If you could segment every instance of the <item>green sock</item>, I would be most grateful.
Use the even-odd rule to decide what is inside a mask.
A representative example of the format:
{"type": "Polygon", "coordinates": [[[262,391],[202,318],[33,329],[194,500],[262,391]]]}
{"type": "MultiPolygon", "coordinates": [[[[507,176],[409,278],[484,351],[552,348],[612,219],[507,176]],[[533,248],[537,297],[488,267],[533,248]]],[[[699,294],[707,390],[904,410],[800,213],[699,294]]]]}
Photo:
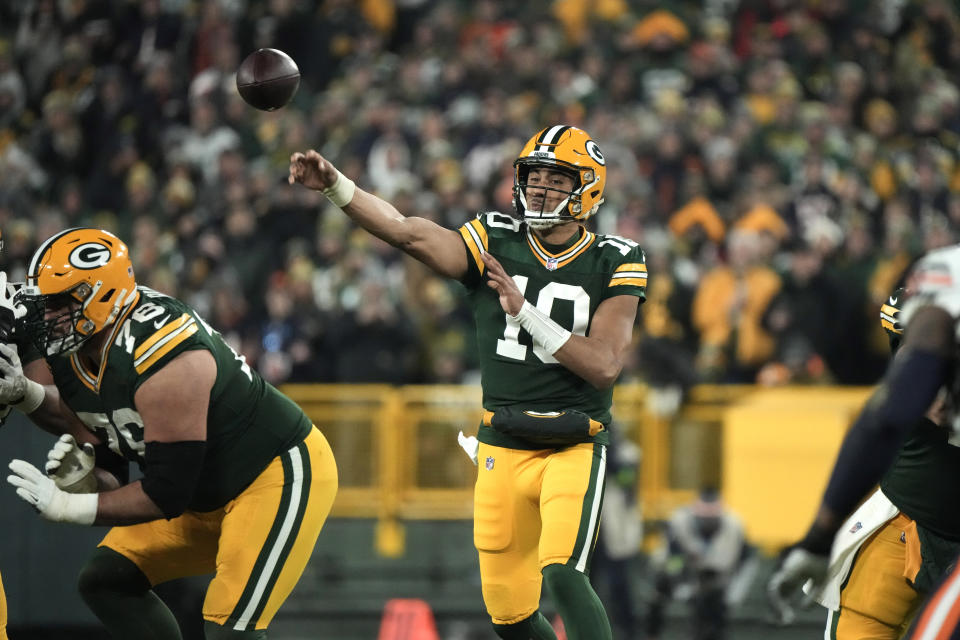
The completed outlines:
{"type": "Polygon", "coordinates": [[[609,620],[601,602],[592,587],[586,575],[567,565],[553,564],[543,568],[543,576],[555,604],[564,623],[564,627],[569,640],[612,640],[612,632],[609,620]]]}
{"type": "Polygon", "coordinates": [[[552,627],[539,610],[537,610],[529,617],[517,623],[506,625],[493,624],[494,629],[498,636],[503,640],[558,640],[554,632],[552,627]]]}
{"type": "Polygon", "coordinates": [[[183,640],[174,614],[152,590],[148,579],[132,561],[109,548],[99,546],[90,557],[80,573],[78,585],[82,598],[114,638],[146,640],[183,640]]]}
{"type": "Polygon", "coordinates": [[[239,631],[205,620],[204,623],[204,634],[206,640],[267,640],[267,630],[253,630],[239,631]]]}

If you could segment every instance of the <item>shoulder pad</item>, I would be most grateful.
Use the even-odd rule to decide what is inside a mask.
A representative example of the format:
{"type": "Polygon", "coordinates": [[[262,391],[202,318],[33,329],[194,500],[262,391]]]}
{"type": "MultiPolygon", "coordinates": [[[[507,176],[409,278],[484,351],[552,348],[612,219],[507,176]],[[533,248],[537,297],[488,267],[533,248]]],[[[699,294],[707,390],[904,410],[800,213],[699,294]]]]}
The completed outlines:
{"type": "Polygon", "coordinates": [[[907,281],[908,298],[900,313],[900,324],[905,327],[913,313],[922,306],[930,305],[939,306],[955,318],[960,317],[960,244],[930,252],[918,261],[911,271],[907,281]]]}

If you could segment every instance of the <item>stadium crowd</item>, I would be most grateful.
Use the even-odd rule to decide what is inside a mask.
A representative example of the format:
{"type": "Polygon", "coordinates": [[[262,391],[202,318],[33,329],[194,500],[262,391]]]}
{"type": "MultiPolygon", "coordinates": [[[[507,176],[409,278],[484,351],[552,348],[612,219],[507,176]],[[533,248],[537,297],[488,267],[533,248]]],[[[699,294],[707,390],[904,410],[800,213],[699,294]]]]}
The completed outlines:
{"type": "Polygon", "coordinates": [[[707,381],[873,383],[889,353],[877,317],[881,305],[915,255],[960,240],[960,13],[946,0],[711,0],[683,2],[558,0],[548,3],[507,3],[490,0],[28,0],[0,4],[0,265],[17,281],[39,241],[68,226],[95,226],[113,231],[130,244],[138,282],[179,297],[200,310],[271,382],[474,382],[473,329],[460,289],[354,227],[319,194],[285,184],[289,153],[312,146],[334,160],[346,175],[405,210],[455,228],[482,210],[512,211],[513,162],[529,132],[558,121],[583,127],[600,143],[609,169],[605,203],[594,220],[599,231],[634,238],[646,250],[650,279],[634,359],[625,373],[659,386],[707,381]],[[297,61],[304,77],[294,102],[277,112],[256,112],[235,92],[234,71],[247,53],[262,46],[283,49],[297,61]]]}

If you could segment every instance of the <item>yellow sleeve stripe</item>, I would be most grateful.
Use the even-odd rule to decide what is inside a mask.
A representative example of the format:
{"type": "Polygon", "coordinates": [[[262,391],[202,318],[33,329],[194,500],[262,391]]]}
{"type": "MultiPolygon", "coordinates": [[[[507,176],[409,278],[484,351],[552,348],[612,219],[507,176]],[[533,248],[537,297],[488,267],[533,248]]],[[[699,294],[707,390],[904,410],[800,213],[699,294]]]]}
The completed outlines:
{"type": "Polygon", "coordinates": [[[618,266],[615,272],[634,271],[646,273],[648,269],[644,263],[625,263],[618,266]]]}
{"type": "Polygon", "coordinates": [[[195,321],[191,318],[190,322],[179,330],[170,334],[160,342],[149,352],[145,353],[143,357],[134,361],[134,365],[138,374],[142,374],[160,359],[171,352],[175,347],[198,331],[198,326],[195,321]]]}
{"type": "Polygon", "coordinates": [[[647,277],[641,278],[621,278],[611,279],[609,287],[624,285],[630,285],[634,286],[645,287],[647,282],[647,277]]]}
{"type": "Polygon", "coordinates": [[[480,255],[487,250],[488,244],[488,238],[487,233],[483,226],[478,219],[474,219],[460,227],[459,231],[476,264],[478,271],[483,275],[485,267],[480,255]]]}
{"type": "Polygon", "coordinates": [[[159,341],[172,332],[182,327],[193,318],[185,312],[181,317],[165,325],[143,342],[134,352],[134,358],[138,359],[155,345],[159,341]]]}

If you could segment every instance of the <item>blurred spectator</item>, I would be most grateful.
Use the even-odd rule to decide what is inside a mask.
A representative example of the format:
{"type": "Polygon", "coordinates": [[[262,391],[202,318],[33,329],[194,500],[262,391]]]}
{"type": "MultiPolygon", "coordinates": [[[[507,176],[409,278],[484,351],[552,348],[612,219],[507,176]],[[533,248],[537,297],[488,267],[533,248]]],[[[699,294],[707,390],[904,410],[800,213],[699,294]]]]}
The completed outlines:
{"type": "Polygon", "coordinates": [[[740,518],[726,508],[714,488],[704,488],[692,504],[678,508],[665,525],[663,545],[653,558],[655,595],[647,614],[647,638],[655,640],[663,636],[665,607],[671,602],[689,602],[692,614],[690,618],[691,637],[697,640],[721,640],[726,637],[730,607],[739,605],[745,596],[755,573],[754,551],[747,541],[740,518]]]}
{"type": "Polygon", "coordinates": [[[770,257],[763,254],[763,240],[760,233],[737,229],[728,235],[726,261],[707,271],[699,283],[692,305],[693,324],[700,334],[699,350],[696,358],[697,368],[705,379],[726,382],[753,383],[761,366],[772,357],[775,349],[773,338],[763,326],[762,320],[774,296],[781,289],[781,278],[766,264],[770,257]]]}
{"type": "Polygon", "coordinates": [[[29,0],[0,4],[0,226],[9,242],[2,262],[18,274],[41,234],[57,224],[102,225],[147,248],[137,278],[217,312],[253,365],[266,358],[275,381],[357,377],[323,333],[364,323],[401,332],[404,352],[384,379],[455,382],[472,379],[469,341],[474,339],[455,288],[439,287],[383,243],[357,243],[349,227],[325,215],[322,196],[285,186],[289,150],[315,143],[363,187],[380,192],[410,211],[453,227],[483,210],[512,210],[512,165],[522,133],[556,120],[588,128],[609,157],[611,198],[596,222],[597,232],[629,235],[647,249],[651,278],[637,349],[625,373],[663,389],[700,380],[751,382],[766,363],[783,363],[801,338],[824,360],[823,376],[798,375],[797,380],[868,384],[878,377],[886,352],[876,347],[873,311],[917,252],[960,239],[960,13],[948,0],[785,2],[632,3],[619,0],[537,3],[327,0],[317,3],[290,0],[105,3],[29,0]],[[235,92],[233,72],[240,60],[258,47],[279,47],[293,56],[303,73],[299,93],[284,110],[265,114],[246,105],[235,92]],[[780,291],[779,272],[786,282],[768,321],[801,299],[826,297],[825,280],[847,305],[825,341],[814,324],[763,324],[769,301],[780,291]],[[301,316],[316,319],[299,340],[279,341],[282,356],[265,351],[257,334],[271,316],[267,293],[277,277],[301,316]],[[814,249],[820,265],[805,286],[797,269],[814,249]],[[387,301],[361,304],[369,281],[381,281],[387,301]]]}
{"type": "Polygon", "coordinates": [[[591,566],[590,576],[603,602],[607,604],[615,637],[624,640],[634,640],[639,638],[640,620],[635,611],[635,590],[632,585],[633,563],[640,551],[643,530],[641,514],[637,494],[640,459],[640,450],[613,424],[604,493],[604,513],[591,566]]]}

